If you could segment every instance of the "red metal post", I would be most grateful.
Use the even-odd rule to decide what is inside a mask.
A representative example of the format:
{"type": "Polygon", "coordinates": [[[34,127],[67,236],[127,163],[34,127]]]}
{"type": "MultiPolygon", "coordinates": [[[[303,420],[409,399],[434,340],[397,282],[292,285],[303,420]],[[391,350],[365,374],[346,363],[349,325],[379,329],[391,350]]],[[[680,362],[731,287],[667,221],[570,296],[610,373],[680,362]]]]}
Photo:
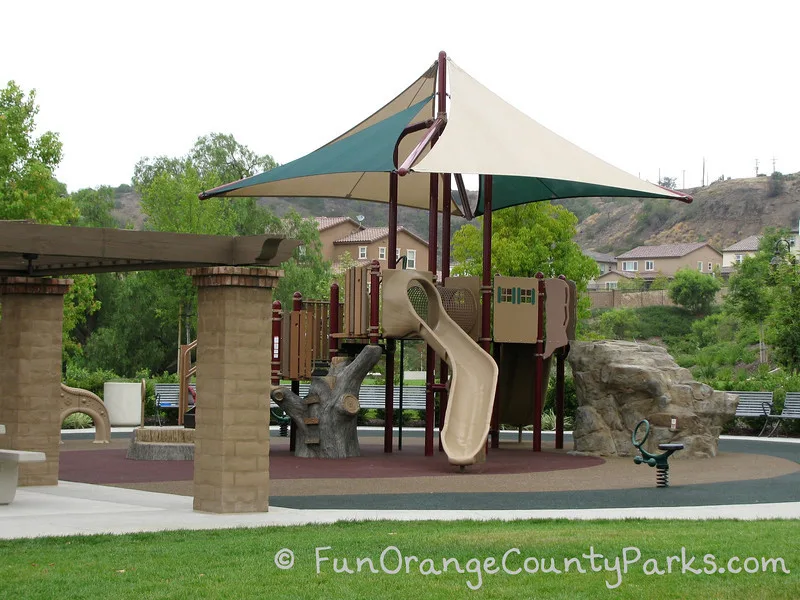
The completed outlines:
{"type": "MultiPolygon", "coordinates": [[[[481,346],[488,354],[491,350],[491,308],[492,296],[491,273],[492,265],[491,258],[492,236],[492,205],[493,179],[492,175],[485,175],[483,179],[484,208],[483,223],[483,242],[481,296],[481,336],[480,340],[481,346]]],[[[495,398],[490,429],[491,443],[491,448],[499,448],[499,404],[495,398]]]]}
{"type": "Polygon", "coordinates": [[[271,384],[277,387],[280,383],[281,355],[281,314],[282,306],[280,301],[275,300],[272,305],[272,350],[271,373],[271,384]]]}
{"type": "MultiPolygon", "coordinates": [[[[441,284],[443,285],[445,281],[450,275],[450,248],[451,204],[452,200],[451,193],[451,174],[442,174],[443,197],[442,230],[441,238],[442,250],[442,267],[441,265],[442,279],[441,284]]],[[[439,443],[439,450],[443,452],[443,447],[441,437],[441,431],[443,428],[449,399],[447,390],[440,392],[439,432],[440,430],[439,443]]],[[[445,384],[449,374],[447,361],[440,360],[440,383],[445,384]]]]}
{"type": "Polygon", "coordinates": [[[379,339],[379,309],[380,305],[379,286],[379,282],[380,264],[378,260],[372,260],[370,267],[370,317],[369,334],[370,344],[377,344],[379,339]]]}
{"type": "Polygon", "coordinates": [[[536,344],[535,357],[535,375],[534,398],[533,431],[533,452],[541,452],[541,447],[543,396],[544,392],[542,383],[544,375],[544,312],[545,286],[543,273],[538,272],[535,276],[538,281],[537,303],[538,337],[536,344]]]}
{"type": "Polygon", "coordinates": [[[335,281],[331,286],[330,290],[329,311],[329,358],[332,360],[338,353],[338,339],[334,337],[334,334],[339,333],[340,325],[340,314],[339,291],[339,285],[335,281]]]}
{"type": "Polygon", "coordinates": [[[565,386],[565,361],[566,353],[564,348],[560,348],[556,353],[556,384],[555,407],[556,418],[555,431],[555,449],[563,449],[564,425],[565,386]]]}

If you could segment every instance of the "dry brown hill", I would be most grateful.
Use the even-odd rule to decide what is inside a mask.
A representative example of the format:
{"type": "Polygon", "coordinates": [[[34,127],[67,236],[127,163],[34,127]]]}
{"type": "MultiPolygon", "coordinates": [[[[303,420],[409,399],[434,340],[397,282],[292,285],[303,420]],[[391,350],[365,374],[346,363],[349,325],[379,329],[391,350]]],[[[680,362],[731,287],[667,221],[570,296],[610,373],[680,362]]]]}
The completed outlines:
{"type": "Polygon", "coordinates": [[[614,198],[583,200],[574,211],[567,200],[563,205],[582,217],[578,229],[577,242],[585,249],[593,249],[601,252],[618,253],[643,244],[653,245],[671,243],[707,241],[720,250],[748,236],[760,233],[766,228],[787,229],[797,228],[800,217],[800,173],[792,175],[718,181],[705,187],[685,190],[694,196],[694,202],[688,205],[678,202],[614,198]]]}

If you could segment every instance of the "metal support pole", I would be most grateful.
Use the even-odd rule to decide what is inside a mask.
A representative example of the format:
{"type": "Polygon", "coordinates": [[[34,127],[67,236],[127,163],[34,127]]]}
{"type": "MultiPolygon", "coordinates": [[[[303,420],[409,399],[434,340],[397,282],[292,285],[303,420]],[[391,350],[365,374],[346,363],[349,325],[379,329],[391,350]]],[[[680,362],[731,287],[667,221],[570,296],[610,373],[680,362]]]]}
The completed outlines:
{"type": "Polygon", "coordinates": [[[544,286],[544,274],[540,272],[535,275],[538,282],[537,302],[538,338],[536,343],[535,360],[534,412],[533,417],[533,452],[540,452],[542,448],[541,446],[543,397],[544,357],[544,299],[545,295],[544,286]]]}
{"type": "Polygon", "coordinates": [[[555,432],[555,449],[563,449],[564,427],[565,387],[565,359],[567,353],[564,348],[560,348],[556,353],[556,385],[555,408],[556,417],[555,432]]]}

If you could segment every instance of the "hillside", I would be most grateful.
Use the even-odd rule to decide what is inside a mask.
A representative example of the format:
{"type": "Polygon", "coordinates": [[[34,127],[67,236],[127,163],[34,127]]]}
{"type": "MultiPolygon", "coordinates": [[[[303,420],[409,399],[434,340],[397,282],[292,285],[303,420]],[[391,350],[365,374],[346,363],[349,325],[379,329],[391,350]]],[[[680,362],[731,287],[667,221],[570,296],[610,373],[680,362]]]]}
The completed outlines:
{"type": "Polygon", "coordinates": [[[685,190],[694,197],[694,202],[688,205],[674,201],[660,201],[616,198],[567,200],[562,204],[577,214],[580,220],[576,241],[585,249],[593,249],[601,252],[618,253],[639,245],[707,241],[719,250],[751,235],[757,234],[767,227],[791,229],[797,227],[800,216],[800,174],[783,176],[778,184],[769,177],[717,181],[705,187],[685,190]]]}
{"type": "MultiPolygon", "coordinates": [[[[579,224],[576,240],[582,248],[616,254],[640,245],[703,241],[708,241],[719,250],[744,238],[761,232],[766,227],[791,229],[797,227],[800,216],[800,173],[780,177],[778,181],[770,177],[717,181],[705,187],[685,190],[694,196],[694,202],[688,205],[671,200],[644,200],[624,198],[581,198],[559,202],[578,216],[579,224]]],[[[266,198],[259,201],[281,216],[293,208],[304,216],[364,216],[365,226],[387,226],[387,206],[379,203],[337,199],[315,198],[266,198]]],[[[117,195],[114,215],[123,226],[129,224],[140,230],[144,221],[137,193],[126,191],[117,195]]],[[[428,229],[427,211],[400,207],[399,223],[427,240],[428,229]]],[[[467,221],[454,217],[452,225],[453,233],[467,221]]]]}

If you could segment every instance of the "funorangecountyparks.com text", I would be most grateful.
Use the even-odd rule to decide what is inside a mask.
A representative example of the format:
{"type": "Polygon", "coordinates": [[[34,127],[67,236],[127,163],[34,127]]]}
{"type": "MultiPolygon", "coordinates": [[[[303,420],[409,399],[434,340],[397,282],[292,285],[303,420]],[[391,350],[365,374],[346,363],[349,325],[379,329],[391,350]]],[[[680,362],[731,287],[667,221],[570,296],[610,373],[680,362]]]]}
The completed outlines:
{"type": "MultiPolygon", "coordinates": [[[[624,547],[619,554],[610,556],[603,555],[590,546],[587,552],[574,557],[537,556],[535,552],[513,547],[498,556],[486,556],[481,558],[425,557],[405,552],[396,546],[389,546],[375,556],[359,556],[337,552],[330,546],[315,547],[314,561],[315,572],[348,575],[358,573],[373,574],[439,576],[446,574],[463,574],[466,586],[473,591],[482,588],[487,577],[495,575],[550,577],[568,573],[588,574],[605,572],[605,587],[615,589],[622,585],[626,574],[638,571],[647,576],[710,576],[727,573],[739,576],[753,575],[757,573],[789,574],[790,570],[782,557],[719,557],[712,554],[694,555],[684,547],[672,555],[647,557],[637,546],[624,547]]],[[[295,556],[290,549],[284,548],[277,552],[274,559],[275,565],[282,570],[295,568],[295,556]]]]}

